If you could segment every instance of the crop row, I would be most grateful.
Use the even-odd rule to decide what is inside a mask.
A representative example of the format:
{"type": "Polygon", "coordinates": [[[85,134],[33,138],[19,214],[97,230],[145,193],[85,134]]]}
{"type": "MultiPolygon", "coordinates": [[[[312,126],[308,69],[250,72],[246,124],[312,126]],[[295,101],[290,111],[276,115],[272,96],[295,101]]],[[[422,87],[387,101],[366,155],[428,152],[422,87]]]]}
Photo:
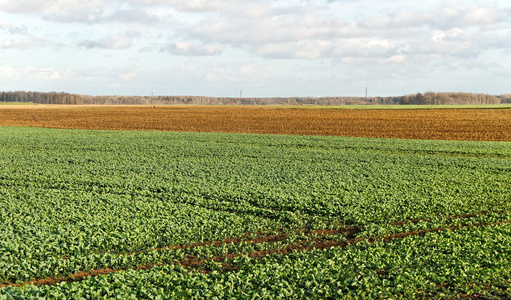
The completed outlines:
{"type": "Polygon", "coordinates": [[[106,297],[133,297],[128,293],[159,295],[188,295],[181,287],[194,287],[189,293],[211,293],[220,297],[278,296],[278,287],[271,285],[271,291],[263,292],[269,281],[254,282],[263,271],[269,274],[268,280],[282,285],[281,294],[286,296],[291,285],[293,293],[304,289],[304,294],[291,295],[306,298],[314,288],[325,287],[316,298],[334,297],[339,290],[342,295],[362,296],[372,285],[381,288],[384,295],[416,296],[425,291],[431,294],[461,295],[472,291],[471,284],[481,293],[500,295],[509,289],[509,233],[511,186],[511,147],[509,143],[361,139],[356,138],[188,133],[84,131],[25,128],[0,128],[0,253],[0,284],[18,284],[22,287],[2,287],[0,295],[47,297],[70,297],[70,288],[82,291],[85,298],[106,297]],[[401,267],[402,256],[418,251],[407,242],[420,243],[430,239],[445,243],[443,251],[430,244],[422,250],[437,262],[425,270],[413,253],[407,268],[401,267]],[[364,258],[387,250],[393,253],[387,265],[370,271],[366,281],[355,280],[364,258]],[[24,285],[35,279],[68,278],[93,272],[107,273],[115,269],[127,271],[85,279],[81,282],[34,287],[24,285]],[[176,285],[171,289],[155,283],[153,288],[141,282],[152,276],[176,285]],[[452,263],[456,274],[472,272],[450,290],[452,263]],[[404,277],[415,283],[405,290],[397,285],[404,277]],[[345,273],[337,265],[347,267],[341,259],[350,259],[353,264],[345,273]],[[305,274],[303,280],[291,281],[292,271],[305,274]],[[467,257],[445,250],[450,247],[466,253],[467,257]],[[234,291],[219,295],[216,287],[234,291]],[[329,275],[313,284],[318,274],[329,275]],[[502,278],[487,277],[487,271],[502,278]],[[425,277],[430,285],[421,285],[425,277]],[[246,288],[239,281],[250,283],[246,288]],[[237,272],[222,272],[226,268],[237,272]]]}
{"type": "MultiPolygon", "coordinates": [[[[173,264],[181,265],[187,268],[199,268],[202,273],[211,273],[212,268],[217,271],[234,271],[240,269],[229,264],[228,262],[244,255],[251,258],[261,258],[276,253],[287,255],[300,251],[315,249],[326,249],[334,247],[345,247],[356,243],[381,241],[388,242],[395,239],[400,239],[410,236],[422,235],[445,230],[455,230],[474,227],[492,226],[511,223],[511,221],[496,221],[496,217],[491,218],[483,217],[485,223],[481,223],[481,217],[473,215],[447,218],[444,227],[434,227],[436,223],[427,224],[428,220],[420,221],[424,223],[422,227],[427,229],[417,229],[413,231],[400,231],[384,236],[356,237],[362,230],[356,227],[344,227],[334,230],[316,230],[312,231],[307,229],[294,230],[274,235],[270,235],[263,233],[257,233],[255,238],[247,238],[251,234],[246,234],[246,238],[207,242],[192,245],[172,246],[154,249],[149,249],[133,253],[117,254],[121,256],[125,254],[125,258],[112,260],[113,264],[105,268],[88,270],[57,279],[53,278],[38,278],[24,284],[43,285],[49,285],[64,281],[69,282],[80,281],[87,277],[102,275],[108,273],[131,269],[139,270],[152,268],[156,265],[160,266],[165,264],[161,262],[162,256],[156,255],[159,259],[148,265],[141,265],[137,258],[146,254],[145,252],[155,252],[178,250],[178,254],[174,256],[173,264]],[[464,222],[451,223],[447,221],[462,218],[464,222]],[[467,222],[471,217],[476,219],[467,222]],[[263,243],[272,245],[257,245],[263,243]],[[495,222],[488,224],[490,220],[495,222]],[[217,262],[222,264],[208,263],[217,262]],[[119,261],[124,261],[120,265],[119,261]],[[131,265],[126,262],[131,261],[131,265]]],[[[8,283],[0,284],[0,287],[15,286],[21,286],[22,284],[8,283]]],[[[390,224],[399,228],[407,224],[407,221],[390,224]]],[[[71,257],[64,257],[63,260],[69,260],[71,257]]],[[[412,219],[411,223],[419,223],[412,219]]],[[[171,260],[167,256],[166,261],[171,260]]]]}
{"type": "Polygon", "coordinates": [[[268,251],[251,255],[231,256],[227,262],[222,263],[212,260],[206,263],[207,272],[199,271],[191,272],[181,265],[172,263],[153,267],[149,269],[139,268],[124,271],[104,270],[107,274],[98,277],[76,278],[81,280],[64,285],[9,287],[4,289],[4,295],[14,298],[30,296],[63,298],[67,296],[91,298],[106,297],[121,297],[130,299],[155,297],[170,298],[178,297],[193,298],[207,297],[266,298],[319,298],[332,297],[355,298],[365,297],[374,298],[390,297],[409,298],[423,297],[444,298],[455,296],[469,296],[505,299],[510,292],[511,273],[509,267],[508,249],[511,245],[510,237],[511,226],[507,225],[469,226],[455,230],[440,230],[433,233],[411,234],[401,238],[352,243],[345,247],[310,247],[310,250],[294,251],[268,251]],[[237,272],[224,272],[226,265],[237,272]]]}

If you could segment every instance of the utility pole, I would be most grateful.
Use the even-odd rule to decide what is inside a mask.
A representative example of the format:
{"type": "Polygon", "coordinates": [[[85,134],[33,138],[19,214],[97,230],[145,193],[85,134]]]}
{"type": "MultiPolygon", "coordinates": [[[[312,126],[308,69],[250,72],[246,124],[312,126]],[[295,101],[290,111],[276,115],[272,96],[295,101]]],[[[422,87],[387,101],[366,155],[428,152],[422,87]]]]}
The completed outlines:
{"type": "Polygon", "coordinates": [[[242,98],[242,90],[240,90],[240,98],[242,98]]]}
{"type": "Polygon", "coordinates": [[[365,95],[364,108],[367,108],[367,94],[368,90],[366,86],[365,91],[365,95]]]}

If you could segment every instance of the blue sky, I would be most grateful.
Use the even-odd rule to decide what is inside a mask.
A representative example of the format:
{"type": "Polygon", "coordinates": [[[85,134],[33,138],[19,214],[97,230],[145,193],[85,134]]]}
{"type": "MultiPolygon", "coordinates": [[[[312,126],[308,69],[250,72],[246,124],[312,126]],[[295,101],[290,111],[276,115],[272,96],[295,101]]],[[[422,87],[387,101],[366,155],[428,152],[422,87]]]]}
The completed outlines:
{"type": "Polygon", "coordinates": [[[262,0],[186,0],[0,0],[0,90],[52,91],[97,95],[189,95],[237,97],[241,89],[246,97],[327,96],[364,96],[366,85],[370,96],[399,95],[430,91],[439,92],[469,92],[495,94],[511,93],[511,1],[431,0],[262,0]]]}

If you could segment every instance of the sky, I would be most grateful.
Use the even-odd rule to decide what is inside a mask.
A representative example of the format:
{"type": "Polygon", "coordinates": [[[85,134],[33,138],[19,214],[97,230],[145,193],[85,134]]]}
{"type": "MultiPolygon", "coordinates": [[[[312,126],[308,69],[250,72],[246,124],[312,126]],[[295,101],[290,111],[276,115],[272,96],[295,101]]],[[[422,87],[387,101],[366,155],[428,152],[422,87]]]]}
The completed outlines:
{"type": "Polygon", "coordinates": [[[397,96],[422,92],[468,92],[498,95],[511,92],[511,0],[429,0],[176,0],[0,0],[0,91],[51,91],[93,95],[184,95],[229,97],[250,97],[365,96],[366,87],[369,96],[397,96]]]}

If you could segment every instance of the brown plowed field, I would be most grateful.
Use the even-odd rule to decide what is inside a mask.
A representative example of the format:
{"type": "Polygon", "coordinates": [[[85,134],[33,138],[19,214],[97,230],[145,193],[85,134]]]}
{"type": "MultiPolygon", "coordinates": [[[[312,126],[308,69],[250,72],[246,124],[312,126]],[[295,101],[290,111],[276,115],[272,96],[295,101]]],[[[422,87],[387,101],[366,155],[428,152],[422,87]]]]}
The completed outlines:
{"type": "Polygon", "coordinates": [[[119,130],[148,130],[198,132],[228,132],[272,134],[315,135],[391,138],[490,141],[511,141],[511,109],[335,109],[263,107],[168,106],[64,106],[39,105],[35,106],[0,106],[0,126],[23,126],[82,129],[119,130]]]}

